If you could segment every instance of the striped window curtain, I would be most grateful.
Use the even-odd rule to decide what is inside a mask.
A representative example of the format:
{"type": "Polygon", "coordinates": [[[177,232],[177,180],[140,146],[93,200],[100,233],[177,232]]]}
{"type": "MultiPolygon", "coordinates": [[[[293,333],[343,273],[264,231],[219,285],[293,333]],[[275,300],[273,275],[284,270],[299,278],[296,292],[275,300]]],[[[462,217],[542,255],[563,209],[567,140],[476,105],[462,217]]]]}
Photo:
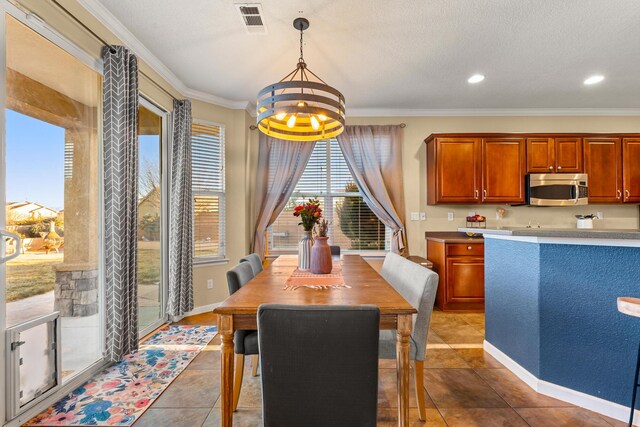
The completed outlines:
{"type": "Polygon", "coordinates": [[[137,290],[137,227],[138,205],[137,197],[138,169],[138,73],[137,58],[123,46],[112,46],[103,48],[102,54],[104,61],[103,110],[104,181],[105,215],[104,219],[106,340],[107,356],[110,361],[119,361],[123,355],[130,353],[138,347],[137,290]]]}
{"type": "Polygon", "coordinates": [[[171,172],[170,207],[169,252],[169,289],[167,311],[171,321],[176,321],[194,308],[192,271],[193,249],[193,215],[191,130],[192,124],[191,103],[187,100],[174,100],[172,145],[171,150],[172,167],[171,172]]]}

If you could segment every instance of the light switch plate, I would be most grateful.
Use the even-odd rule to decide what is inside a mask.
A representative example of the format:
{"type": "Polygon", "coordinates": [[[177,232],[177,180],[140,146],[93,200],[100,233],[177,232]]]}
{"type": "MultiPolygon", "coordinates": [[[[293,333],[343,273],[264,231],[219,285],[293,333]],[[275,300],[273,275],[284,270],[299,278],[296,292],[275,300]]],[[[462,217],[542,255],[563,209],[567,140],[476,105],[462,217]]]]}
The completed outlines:
{"type": "Polygon", "coordinates": [[[425,221],[426,219],[426,212],[420,212],[420,220],[425,221]]]}
{"type": "Polygon", "coordinates": [[[212,289],[213,287],[213,279],[208,279],[207,282],[207,289],[212,289]]]}
{"type": "Polygon", "coordinates": [[[448,212],[448,221],[453,221],[454,219],[454,212],[448,212]]]}
{"type": "Polygon", "coordinates": [[[419,216],[419,212],[411,212],[411,221],[418,221],[420,219],[419,216]]]}

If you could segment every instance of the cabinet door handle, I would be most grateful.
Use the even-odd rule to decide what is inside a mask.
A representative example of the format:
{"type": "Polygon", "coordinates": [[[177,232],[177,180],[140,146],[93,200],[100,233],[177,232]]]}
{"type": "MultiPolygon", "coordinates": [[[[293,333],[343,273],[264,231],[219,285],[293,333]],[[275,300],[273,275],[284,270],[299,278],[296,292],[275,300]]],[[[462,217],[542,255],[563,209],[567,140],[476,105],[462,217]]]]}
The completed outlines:
{"type": "Polygon", "coordinates": [[[467,246],[467,250],[471,250],[472,248],[472,246],[467,246]]]}
{"type": "Polygon", "coordinates": [[[549,166],[548,168],[549,170],[553,170],[553,166],[549,166]]]}
{"type": "Polygon", "coordinates": [[[557,169],[560,170],[563,168],[560,166],[558,166],[557,169]]]}
{"type": "Polygon", "coordinates": [[[478,191],[476,188],[475,193],[475,197],[473,198],[478,199],[478,191]]]}
{"type": "Polygon", "coordinates": [[[619,190],[616,190],[617,198],[618,200],[621,199],[622,194],[621,190],[617,189],[619,190]]]}
{"type": "Polygon", "coordinates": [[[627,188],[625,191],[625,200],[628,200],[630,197],[630,192],[627,188]]]}
{"type": "Polygon", "coordinates": [[[483,200],[486,200],[487,194],[487,192],[485,188],[483,191],[483,200]]]}

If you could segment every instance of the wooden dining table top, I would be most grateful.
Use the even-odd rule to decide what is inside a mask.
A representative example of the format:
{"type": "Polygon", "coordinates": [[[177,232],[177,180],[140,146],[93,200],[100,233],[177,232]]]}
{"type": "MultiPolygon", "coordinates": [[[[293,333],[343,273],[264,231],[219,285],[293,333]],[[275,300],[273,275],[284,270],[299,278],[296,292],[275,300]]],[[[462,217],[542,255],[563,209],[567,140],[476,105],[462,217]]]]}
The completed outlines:
{"type": "Polygon", "coordinates": [[[343,255],[341,262],[344,283],[349,286],[329,289],[316,289],[301,287],[295,290],[284,290],[285,284],[297,267],[297,255],[281,255],[253,279],[219,305],[213,312],[221,315],[256,314],[258,307],[262,304],[319,305],[339,305],[352,306],[368,304],[379,307],[381,315],[403,315],[417,313],[416,309],[412,306],[383,278],[359,255],[343,255]]]}

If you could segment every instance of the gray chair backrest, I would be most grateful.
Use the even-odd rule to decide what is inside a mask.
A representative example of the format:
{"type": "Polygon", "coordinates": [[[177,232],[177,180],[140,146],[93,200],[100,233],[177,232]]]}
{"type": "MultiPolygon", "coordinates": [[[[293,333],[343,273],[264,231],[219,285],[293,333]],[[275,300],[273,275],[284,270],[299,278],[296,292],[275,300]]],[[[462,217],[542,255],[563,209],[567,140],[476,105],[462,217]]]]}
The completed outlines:
{"type": "Polygon", "coordinates": [[[240,263],[247,262],[250,264],[254,272],[254,275],[256,275],[262,271],[263,271],[262,261],[260,257],[257,253],[252,253],[240,259],[240,263]]]}
{"type": "Polygon", "coordinates": [[[416,360],[424,360],[426,349],[426,344],[431,314],[433,310],[439,279],[438,274],[397,254],[390,252],[386,255],[381,271],[382,277],[394,287],[418,312],[413,318],[413,327],[412,338],[417,347],[416,360]]]}
{"type": "Polygon", "coordinates": [[[231,295],[237,291],[248,282],[253,279],[255,275],[251,266],[249,263],[241,263],[236,266],[227,272],[227,278],[229,293],[231,295]]]}
{"type": "Polygon", "coordinates": [[[263,305],[258,308],[257,321],[262,385],[263,421],[265,427],[314,426],[376,426],[378,368],[379,310],[376,306],[309,306],[263,305]]]}
{"type": "Polygon", "coordinates": [[[331,254],[334,256],[340,256],[341,254],[341,250],[340,246],[332,245],[330,246],[331,254]]]}

